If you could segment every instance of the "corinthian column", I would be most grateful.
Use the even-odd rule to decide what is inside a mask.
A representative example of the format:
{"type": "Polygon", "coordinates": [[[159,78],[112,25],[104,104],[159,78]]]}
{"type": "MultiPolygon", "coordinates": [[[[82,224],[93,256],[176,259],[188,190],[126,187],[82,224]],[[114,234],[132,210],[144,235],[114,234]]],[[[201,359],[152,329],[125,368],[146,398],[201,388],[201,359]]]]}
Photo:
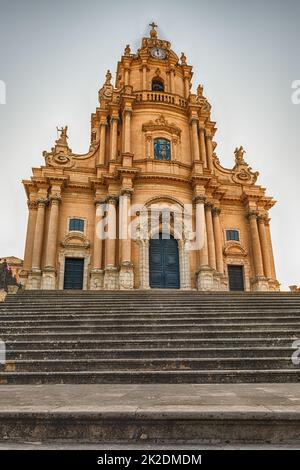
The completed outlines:
{"type": "Polygon", "coordinates": [[[207,165],[208,169],[212,171],[213,167],[213,152],[212,139],[212,135],[209,133],[207,133],[206,136],[206,140],[207,158],[207,165]]]}
{"type": "Polygon", "coordinates": [[[26,272],[30,269],[32,265],[32,259],[34,239],[34,235],[36,223],[37,213],[37,203],[32,201],[28,201],[28,210],[29,208],[28,219],[27,230],[25,248],[23,268],[26,272]]]}
{"type": "Polygon", "coordinates": [[[209,265],[208,251],[207,234],[207,230],[206,223],[204,206],[205,200],[205,196],[197,196],[193,199],[196,205],[196,224],[197,238],[201,243],[201,239],[204,242],[202,247],[199,251],[199,269],[197,275],[197,284],[198,290],[213,290],[214,284],[213,271],[209,265]],[[198,225],[198,220],[205,226],[198,225]],[[204,241],[202,236],[204,230],[204,241]]]}
{"type": "Polygon", "coordinates": [[[32,259],[32,270],[41,271],[41,261],[43,244],[44,232],[45,213],[45,209],[47,204],[47,199],[39,199],[37,202],[38,206],[37,213],[35,230],[34,235],[34,239],[32,259]]]}
{"type": "Polygon", "coordinates": [[[110,135],[110,161],[116,161],[117,157],[117,133],[118,117],[114,116],[113,116],[111,118],[111,126],[110,130],[111,134],[110,135]]]}
{"type": "Polygon", "coordinates": [[[59,216],[59,205],[61,201],[61,198],[57,196],[51,196],[50,199],[50,211],[48,229],[47,243],[46,248],[46,254],[45,267],[43,270],[42,289],[55,289],[56,285],[56,267],[57,245],[58,232],[59,216]]]}
{"type": "Polygon", "coordinates": [[[216,267],[218,272],[222,274],[224,274],[223,252],[222,234],[220,220],[220,214],[221,210],[219,208],[215,208],[212,210],[213,218],[213,225],[215,242],[216,258],[216,267]]]}
{"type": "Polygon", "coordinates": [[[105,164],[105,160],[106,140],[106,136],[107,120],[106,116],[101,116],[100,127],[100,141],[99,156],[99,160],[98,162],[100,165],[104,165],[105,164]]]}
{"type": "Polygon", "coordinates": [[[47,242],[46,251],[46,260],[45,265],[48,269],[48,267],[55,268],[56,262],[55,263],[56,258],[57,240],[58,233],[59,213],[59,205],[61,201],[61,197],[50,197],[50,214],[49,221],[47,242]]]}
{"type": "Polygon", "coordinates": [[[265,219],[265,227],[268,245],[270,259],[271,267],[271,276],[273,280],[276,280],[276,272],[274,259],[272,243],[271,235],[270,230],[270,223],[269,225],[270,220],[267,216],[265,219]]]}
{"type": "Polygon", "coordinates": [[[131,151],[131,113],[132,113],[131,109],[125,109],[124,112],[124,153],[130,153],[131,151]]]}
{"type": "Polygon", "coordinates": [[[108,196],[106,200],[107,212],[108,226],[108,230],[106,234],[105,253],[105,270],[104,287],[107,289],[112,290],[117,288],[117,279],[116,256],[116,208],[118,200],[118,197],[114,196],[108,196]]]}
{"type": "Polygon", "coordinates": [[[120,289],[133,289],[133,266],[131,258],[131,234],[129,233],[130,215],[130,207],[132,192],[132,190],[128,189],[122,189],[119,201],[119,234],[120,242],[121,262],[119,280],[120,289]]]}
{"type": "Polygon", "coordinates": [[[204,168],[207,168],[207,159],[206,150],[205,139],[205,135],[204,124],[200,123],[199,139],[200,145],[200,149],[201,161],[203,162],[204,166],[204,168]]]}
{"type": "Polygon", "coordinates": [[[93,267],[91,271],[91,281],[90,286],[91,290],[100,290],[103,286],[103,280],[104,272],[102,268],[102,257],[103,247],[104,233],[103,228],[101,224],[101,220],[104,214],[105,199],[101,201],[97,200],[95,202],[95,216],[94,233],[93,256],[93,267]]]}
{"type": "Polygon", "coordinates": [[[212,204],[208,203],[205,206],[206,227],[207,231],[208,253],[209,264],[215,271],[216,269],[216,261],[215,244],[213,228],[212,215],[212,204]]]}
{"type": "Polygon", "coordinates": [[[272,278],[271,264],[270,255],[267,237],[265,223],[265,217],[262,216],[258,216],[258,224],[259,236],[261,247],[262,256],[264,271],[265,276],[268,278],[272,278]]]}
{"type": "Polygon", "coordinates": [[[257,221],[257,214],[254,212],[250,212],[248,215],[249,222],[250,226],[251,242],[253,258],[255,276],[258,276],[263,277],[264,275],[263,264],[261,250],[259,235],[257,221]]]}
{"type": "Polygon", "coordinates": [[[191,118],[191,132],[192,136],[193,152],[194,161],[198,161],[200,160],[199,149],[198,128],[198,120],[195,118],[191,118]]]}

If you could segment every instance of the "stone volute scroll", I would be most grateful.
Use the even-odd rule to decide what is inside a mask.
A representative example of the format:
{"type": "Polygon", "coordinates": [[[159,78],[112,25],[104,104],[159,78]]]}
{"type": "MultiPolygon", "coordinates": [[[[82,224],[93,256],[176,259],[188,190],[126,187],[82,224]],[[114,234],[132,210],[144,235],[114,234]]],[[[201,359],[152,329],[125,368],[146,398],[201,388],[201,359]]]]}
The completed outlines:
{"type": "Polygon", "coordinates": [[[111,85],[112,75],[110,71],[111,70],[107,70],[105,82],[101,89],[99,91],[99,100],[100,106],[105,108],[105,104],[106,102],[111,100],[113,94],[114,88],[112,84],[111,85]]]}
{"type": "Polygon", "coordinates": [[[65,167],[69,168],[73,166],[74,163],[72,159],[72,151],[68,144],[68,137],[67,133],[68,127],[67,126],[60,128],[57,127],[57,132],[60,134],[55,142],[55,146],[51,150],[51,152],[44,151],[43,154],[47,166],[58,167],[65,167]]]}
{"type": "Polygon", "coordinates": [[[245,152],[244,148],[241,146],[235,149],[235,164],[232,175],[232,179],[235,183],[248,184],[253,184],[256,182],[259,172],[253,172],[251,167],[247,164],[244,158],[245,152]]]}

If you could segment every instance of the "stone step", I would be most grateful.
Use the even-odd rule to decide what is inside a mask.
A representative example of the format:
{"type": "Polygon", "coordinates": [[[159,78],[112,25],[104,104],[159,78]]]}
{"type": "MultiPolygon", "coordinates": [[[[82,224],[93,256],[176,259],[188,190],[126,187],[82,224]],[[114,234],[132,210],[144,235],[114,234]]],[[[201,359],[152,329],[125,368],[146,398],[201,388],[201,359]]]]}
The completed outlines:
{"type": "Polygon", "coordinates": [[[124,319],[116,318],[118,319],[99,318],[99,316],[86,318],[76,317],[62,318],[58,316],[57,318],[45,319],[40,317],[36,320],[32,319],[15,319],[3,320],[0,316],[1,326],[1,331],[5,332],[5,329],[18,329],[43,328],[51,328],[55,327],[62,328],[72,328],[81,326],[88,327],[102,327],[107,328],[119,326],[132,328],[132,326],[139,327],[167,326],[170,325],[179,327],[189,325],[220,325],[224,324],[251,325],[289,325],[294,325],[298,326],[300,322],[300,317],[289,316],[271,317],[264,316],[243,318],[244,317],[211,317],[213,318],[203,317],[199,318],[188,315],[180,318],[176,317],[160,318],[139,318],[134,319],[128,318],[124,319]]]}
{"type": "Polygon", "coordinates": [[[32,384],[53,383],[102,384],[116,384],[149,383],[153,384],[168,383],[208,383],[287,383],[285,382],[296,383],[300,382],[300,370],[286,369],[275,369],[271,369],[259,370],[255,369],[247,370],[229,369],[217,370],[201,370],[157,371],[121,370],[61,372],[12,372],[0,373],[0,384],[32,384]]]}
{"type": "MultiPolygon", "coordinates": [[[[176,331],[172,330],[156,331],[134,331],[110,331],[98,333],[81,331],[73,332],[51,332],[29,333],[22,333],[22,340],[68,339],[79,340],[92,339],[128,339],[132,338],[137,339],[181,339],[188,338],[192,339],[225,338],[248,338],[252,337],[263,338],[279,338],[288,336],[295,339],[300,338],[300,328],[296,329],[281,328],[279,329],[274,328],[260,329],[229,329],[222,330],[210,328],[212,329],[202,328],[195,328],[176,331]]],[[[20,338],[21,334],[17,332],[14,334],[10,333],[6,334],[1,334],[1,339],[5,342],[9,340],[12,341],[20,338]]]]}
{"type": "MultiPolygon", "coordinates": [[[[0,371],[33,372],[38,371],[43,372],[76,371],[127,370],[172,370],[200,370],[237,369],[241,370],[248,369],[291,369],[295,371],[296,367],[292,362],[291,357],[285,358],[280,357],[272,358],[267,357],[251,358],[228,357],[208,358],[187,358],[181,355],[179,358],[148,358],[134,359],[130,358],[104,359],[96,359],[92,358],[86,359],[63,359],[39,360],[23,359],[11,361],[7,361],[5,365],[0,364],[0,371]]],[[[300,375],[300,367],[298,371],[300,375]]]]}
{"type": "Polygon", "coordinates": [[[121,324],[117,323],[112,325],[86,325],[83,321],[78,325],[70,325],[66,327],[65,325],[41,326],[1,326],[1,336],[17,334],[38,334],[36,333],[49,334],[57,333],[61,334],[67,332],[72,334],[105,333],[118,334],[127,333],[125,334],[138,333],[144,334],[149,333],[160,333],[162,326],[169,332],[187,332],[191,331],[208,332],[214,332],[220,328],[223,331],[251,331],[251,333],[257,330],[262,330],[267,328],[269,332],[278,331],[277,329],[298,332],[300,333],[299,322],[286,322],[266,323],[262,321],[253,323],[227,323],[215,321],[213,324],[209,323],[191,321],[183,323],[168,323],[162,325],[158,323],[151,323],[146,325],[142,323],[121,324]]]}
{"type": "Polygon", "coordinates": [[[81,338],[80,340],[62,340],[56,339],[50,340],[46,337],[43,341],[18,339],[13,341],[6,341],[6,350],[19,350],[26,349],[39,351],[45,349],[59,350],[62,349],[81,350],[79,349],[132,348],[146,349],[149,348],[163,348],[166,350],[170,348],[184,348],[188,347],[199,348],[222,348],[235,347],[239,348],[266,347],[278,347],[291,348],[293,339],[289,337],[276,338],[249,338],[241,339],[237,338],[193,339],[189,338],[181,339],[134,339],[136,340],[127,339],[111,340],[113,339],[103,340],[85,340],[81,338]]]}
{"type": "Polygon", "coordinates": [[[104,358],[176,358],[184,357],[193,358],[223,358],[221,357],[260,358],[262,357],[275,359],[279,357],[291,359],[291,355],[294,350],[289,347],[278,347],[274,346],[266,347],[231,347],[195,348],[179,347],[175,348],[171,347],[167,348],[147,348],[144,347],[132,349],[126,348],[108,348],[70,349],[12,349],[7,351],[6,356],[7,360],[34,359],[61,359],[61,360],[73,358],[89,359],[104,358]]]}

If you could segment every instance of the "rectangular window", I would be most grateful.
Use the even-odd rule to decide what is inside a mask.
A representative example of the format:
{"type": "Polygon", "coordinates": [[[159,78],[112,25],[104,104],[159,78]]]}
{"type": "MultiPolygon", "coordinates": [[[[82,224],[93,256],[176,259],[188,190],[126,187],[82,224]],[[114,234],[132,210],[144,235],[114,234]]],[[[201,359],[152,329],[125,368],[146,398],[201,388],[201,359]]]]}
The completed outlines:
{"type": "Polygon", "coordinates": [[[70,219],[69,226],[69,231],[73,231],[84,232],[84,221],[83,219],[79,219],[73,218],[75,219],[70,219]]]}
{"type": "Polygon", "coordinates": [[[239,241],[239,231],[237,230],[226,230],[226,240],[229,241],[239,241]]]}

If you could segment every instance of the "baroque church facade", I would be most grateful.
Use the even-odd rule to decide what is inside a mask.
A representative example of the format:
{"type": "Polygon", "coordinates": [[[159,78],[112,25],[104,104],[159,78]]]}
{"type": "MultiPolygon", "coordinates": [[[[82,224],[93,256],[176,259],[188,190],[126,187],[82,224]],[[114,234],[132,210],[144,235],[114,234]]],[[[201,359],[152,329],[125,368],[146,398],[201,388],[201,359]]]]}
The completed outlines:
{"type": "Polygon", "coordinates": [[[45,164],[39,168],[33,168],[33,177],[23,182],[27,194],[29,212],[23,269],[20,274],[20,280],[26,289],[134,289],[167,288],[210,290],[274,291],[280,289],[276,277],[269,221],[269,211],[275,203],[256,182],[258,173],[253,171],[245,161],[245,152],[241,146],[235,150],[235,162],[232,169],[223,168],[217,156],[215,143],[216,123],[211,120],[211,106],[203,94],[203,87],[199,84],[196,93],[192,92],[192,69],[183,53],[178,57],[168,41],[159,39],[154,22],[147,37],[142,39],[141,47],[133,54],[128,44],[117,66],[115,85],[108,70],[104,84],[99,92],[99,105],[91,117],[91,141],[88,153],[81,155],[74,154],[68,144],[67,128],[58,129],[59,135],[52,150],[44,153],[45,164]],[[192,234],[202,242],[193,245],[192,234]],[[182,216],[187,206],[188,216],[182,216]],[[133,226],[135,236],[130,235],[133,226]]]}

